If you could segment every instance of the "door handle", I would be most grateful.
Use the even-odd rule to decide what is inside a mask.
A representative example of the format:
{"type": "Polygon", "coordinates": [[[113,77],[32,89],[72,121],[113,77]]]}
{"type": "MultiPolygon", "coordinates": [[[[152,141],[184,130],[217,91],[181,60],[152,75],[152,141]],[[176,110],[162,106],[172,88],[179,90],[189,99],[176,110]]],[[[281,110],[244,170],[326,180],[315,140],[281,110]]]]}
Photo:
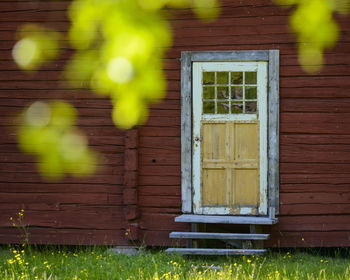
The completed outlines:
{"type": "Polygon", "coordinates": [[[201,142],[202,141],[202,137],[199,137],[197,135],[194,139],[195,142],[201,142]]]}

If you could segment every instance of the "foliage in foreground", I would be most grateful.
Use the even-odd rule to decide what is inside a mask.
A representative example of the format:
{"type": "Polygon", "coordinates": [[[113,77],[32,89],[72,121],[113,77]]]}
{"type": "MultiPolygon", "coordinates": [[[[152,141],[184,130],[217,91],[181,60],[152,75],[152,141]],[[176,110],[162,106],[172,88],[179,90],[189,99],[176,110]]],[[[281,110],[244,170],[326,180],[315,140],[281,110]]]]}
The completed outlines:
{"type": "MultiPolygon", "coordinates": [[[[19,39],[12,51],[13,57],[19,68],[30,71],[39,69],[42,64],[57,57],[62,49],[67,48],[67,42],[74,50],[74,54],[67,63],[63,76],[71,83],[71,87],[81,89],[89,88],[96,94],[110,98],[113,105],[112,118],[117,127],[127,129],[146,123],[149,105],[162,99],[166,90],[166,79],[162,70],[165,50],[171,46],[172,38],[171,28],[161,8],[168,7],[192,8],[199,18],[215,17],[219,10],[217,0],[118,0],[72,0],[67,12],[71,22],[67,35],[61,34],[54,30],[30,23],[22,26],[17,35],[19,39]]],[[[65,174],[76,176],[93,174],[96,168],[97,155],[87,147],[87,139],[84,133],[76,128],[76,115],[69,110],[56,110],[60,115],[55,114],[55,105],[37,101],[30,105],[23,111],[18,132],[18,142],[22,151],[34,155],[37,159],[40,173],[47,179],[59,179],[65,174]],[[70,124],[64,126],[54,120],[62,118],[70,124]]],[[[64,101],[58,101],[61,107],[69,108],[73,106],[64,101]]]]}
{"type": "MultiPolygon", "coordinates": [[[[172,33],[168,18],[169,8],[191,8],[198,17],[204,19],[216,19],[220,10],[219,0],[73,0],[68,10],[71,22],[67,36],[56,31],[42,26],[30,24],[24,25],[17,34],[18,40],[13,49],[13,57],[20,69],[27,70],[36,70],[45,62],[55,58],[68,42],[74,50],[74,55],[69,59],[64,76],[76,88],[89,88],[99,95],[109,97],[113,105],[112,118],[117,127],[127,129],[144,124],[148,116],[148,107],[153,103],[162,100],[166,91],[166,78],[162,70],[166,49],[172,46],[172,33]]],[[[24,152],[33,154],[37,157],[40,173],[51,179],[58,179],[68,173],[78,176],[94,172],[97,158],[86,148],[87,140],[82,131],[62,131],[62,127],[52,125],[49,103],[36,102],[23,111],[23,115],[27,116],[30,111],[36,116],[28,121],[26,117],[22,118],[21,127],[18,132],[20,146],[24,152]],[[83,144],[84,152],[72,152],[67,154],[61,143],[68,142],[62,140],[66,135],[73,148],[83,144]],[[37,150],[38,145],[51,148],[37,150]]],[[[274,0],[283,6],[296,5],[289,24],[297,35],[300,63],[307,72],[314,73],[319,71],[323,63],[323,52],[335,45],[339,35],[339,26],[333,18],[333,13],[348,13],[350,5],[350,0],[274,0]]],[[[75,119],[69,114],[63,117],[75,124],[75,119]]],[[[65,103],[65,107],[71,106],[65,103]]]]}
{"type": "Polygon", "coordinates": [[[167,255],[162,252],[146,252],[137,256],[115,255],[103,247],[62,248],[48,247],[42,249],[27,247],[3,247],[0,251],[0,279],[9,279],[160,279],[272,279],[350,279],[350,259],[339,256],[325,256],[303,252],[285,252],[281,253],[271,252],[265,256],[211,257],[185,257],[177,255],[167,255]]]}

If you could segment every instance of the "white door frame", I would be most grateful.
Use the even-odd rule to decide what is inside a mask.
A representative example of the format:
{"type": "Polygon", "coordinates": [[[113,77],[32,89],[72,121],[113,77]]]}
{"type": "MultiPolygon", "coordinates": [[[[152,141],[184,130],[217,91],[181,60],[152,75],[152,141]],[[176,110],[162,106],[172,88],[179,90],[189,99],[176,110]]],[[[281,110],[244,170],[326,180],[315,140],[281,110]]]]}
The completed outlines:
{"type": "MultiPolygon", "coordinates": [[[[201,121],[252,121],[257,120],[259,125],[260,148],[260,167],[259,171],[260,177],[260,190],[258,215],[267,215],[268,204],[267,189],[267,132],[267,69],[268,63],[259,61],[254,62],[251,61],[247,62],[193,62],[192,75],[193,90],[192,97],[192,114],[193,118],[192,123],[192,170],[193,204],[193,210],[194,214],[203,214],[230,215],[231,208],[227,207],[203,207],[201,204],[201,141],[197,141],[201,138],[201,121]],[[202,71],[257,71],[257,107],[258,109],[256,114],[202,114],[202,71]]],[[[239,209],[239,215],[249,215],[256,212],[256,209],[248,207],[243,207],[239,209]]]]}
{"type": "MultiPolygon", "coordinates": [[[[264,61],[268,63],[268,141],[267,145],[268,155],[268,208],[269,214],[274,214],[270,210],[278,214],[279,212],[279,50],[274,49],[268,50],[239,50],[217,51],[182,51],[181,54],[181,209],[183,214],[193,214],[192,171],[192,95],[192,64],[196,62],[233,62],[264,61]]],[[[234,215],[229,217],[235,218],[234,215]]]]}

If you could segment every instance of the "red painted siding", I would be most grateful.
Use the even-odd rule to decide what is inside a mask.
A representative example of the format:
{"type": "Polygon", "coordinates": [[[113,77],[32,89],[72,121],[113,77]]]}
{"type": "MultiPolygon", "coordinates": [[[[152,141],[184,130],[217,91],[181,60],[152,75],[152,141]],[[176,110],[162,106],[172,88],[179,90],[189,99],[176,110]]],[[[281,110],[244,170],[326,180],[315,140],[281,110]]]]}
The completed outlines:
{"type": "Polygon", "coordinates": [[[124,149],[125,132],[118,130],[113,124],[110,117],[111,105],[109,101],[97,97],[85,90],[71,88],[60,81],[60,72],[70,55],[70,50],[64,50],[59,59],[45,66],[35,73],[24,73],[17,68],[11,57],[11,49],[15,42],[15,30],[26,21],[47,23],[51,27],[66,31],[68,24],[65,11],[70,1],[0,1],[0,161],[0,243],[14,243],[21,242],[23,236],[12,224],[10,217],[15,217],[20,210],[24,209],[24,224],[29,226],[29,241],[34,243],[69,244],[126,244],[123,195],[124,149]],[[13,117],[27,105],[38,99],[57,99],[59,98],[71,101],[77,108],[80,116],[79,125],[89,137],[90,145],[102,155],[97,175],[79,180],[69,177],[57,183],[44,182],[37,173],[33,157],[21,153],[17,148],[15,136],[15,122],[13,117]]]}
{"type": "MultiPolygon", "coordinates": [[[[190,11],[177,12],[172,22],[175,35],[174,47],[169,50],[165,68],[169,82],[167,99],[152,111],[149,126],[140,129],[140,141],[141,175],[147,186],[140,187],[140,194],[143,209],[160,212],[169,216],[168,224],[175,209],[169,207],[171,198],[171,205],[180,207],[181,202],[180,185],[180,64],[179,59],[181,51],[279,49],[280,53],[280,191],[280,222],[271,228],[265,228],[272,234],[272,238],[265,246],[299,247],[310,246],[350,246],[350,230],[348,224],[350,217],[350,162],[348,147],[350,143],[349,117],[350,55],[350,17],[336,17],[342,28],[342,34],[336,47],[326,53],[325,67],[317,75],[309,75],[303,72],[299,65],[296,50],[295,37],[289,33],[287,24],[290,11],[276,6],[270,1],[227,1],[222,1],[224,7],[220,17],[216,22],[205,23],[195,20],[190,11]],[[160,186],[154,189],[150,184],[158,179],[162,179],[167,186],[160,186]],[[164,122],[169,124],[165,131],[164,122]]],[[[167,243],[166,236],[167,228],[160,226],[145,224],[145,229],[156,243],[167,243]]]]}
{"type": "Polygon", "coordinates": [[[180,51],[205,50],[231,50],[280,49],[280,219],[278,224],[265,230],[272,232],[272,239],[265,245],[286,247],[321,246],[350,246],[350,202],[350,149],[350,93],[350,16],[338,16],[337,20],[341,26],[342,32],[336,47],[326,53],[325,67],[316,75],[308,75],[299,68],[296,50],[295,37],[290,34],[287,26],[290,10],[280,8],[268,0],[222,1],[223,6],[220,18],[212,23],[199,22],[188,9],[175,12],[171,20],[174,30],[174,47],[168,51],[165,61],[165,69],[168,80],[168,92],[164,101],[152,107],[150,118],[146,125],[138,129],[136,146],[131,145],[125,138],[125,133],[115,128],[110,119],[110,101],[98,98],[84,90],[71,89],[59,81],[59,72],[70,55],[70,50],[65,50],[58,60],[45,66],[39,72],[29,75],[18,70],[11,58],[11,49],[15,41],[14,31],[24,22],[41,22],[64,32],[68,26],[65,11],[69,1],[9,1],[0,2],[0,130],[0,242],[19,242],[18,231],[12,227],[9,218],[21,209],[25,209],[25,223],[31,226],[30,241],[37,243],[83,244],[126,244],[125,230],[132,228],[135,235],[131,238],[148,245],[171,245],[168,234],[172,230],[189,230],[188,225],[175,223],[173,218],[181,213],[180,132],[180,51]],[[69,100],[78,108],[80,115],[80,125],[89,136],[90,142],[104,157],[99,174],[90,178],[78,179],[67,178],[58,183],[44,183],[37,174],[31,157],[21,154],[16,147],[13,116],[25,106],[38,98],[52,99],[61,98],[69,100]],[[138,158],[137,163],[133,160],[133,156],[138,158]]]}

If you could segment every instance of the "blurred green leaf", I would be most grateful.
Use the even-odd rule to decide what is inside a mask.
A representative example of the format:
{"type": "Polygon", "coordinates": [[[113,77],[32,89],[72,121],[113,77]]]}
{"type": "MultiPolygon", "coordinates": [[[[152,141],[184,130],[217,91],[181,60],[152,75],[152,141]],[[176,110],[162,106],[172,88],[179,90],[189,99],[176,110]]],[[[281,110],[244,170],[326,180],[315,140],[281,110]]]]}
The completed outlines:
{"type": "Polygon", "coordinates": [[[67,72],[72,81],[82,79],[88,82],[96,93],[110,96],[115,107],[113,111],[113,120],[118,127],[125,129],[141,124],[145,121],[148,104],[159,100],[164,96],[166,88],[164,75],[161,70],[165,49],[171,45],[171,31],[169,25],[157,11],[172,1],[165,0],[123,0],[117,1],[103,0],[97,1],[89,0],[87,1],[74,1],[71,6],[69,14],[72,21],[69,38],[78,53],[73,57],[67,72]],[[93,67],[86,67],[90,55],[93,56],[93,67]],[[73,74],[84,68],[83,73],[79,74],[73,74]],[[94,51],[90,50],[93,46],[94,51]]]}
{"type": "Polygon", "coordinates": [[[290,26],[297,35],[299,55],[299,61],[301,65],[306,72],[313,73],[320,71],[323,65],[324,61],[323,55],[324,51],[334,46],[339,36],[340,31],[337,23],[333,18],[333,12],[340,12],[344,13],[349,10],[350,0],[279,0],[275,0],[278,4],[285,5],[289,5],[293,4],[297,6],[293,12],[290,19],[290,26]]]}
{"type": "MultiPolygon", "coordinates": [[[[146,123],[148,115],[148,108],[151,103],[160,101],[166,93],[166,78],[162,70],[166,50],[172,45],[172,35],[171,28],[164,15],[168,7],[177,8],[192,8],[197,17],[204,20],[216,19],[220,11],[218,0],[72,0],[68,13],[71,23],[67,36],[70,44],[76,50],[64,71],[64,77],[76,87],[89,86],[95,93],[109,97],[113,105],[112,119],[117,127],[127,129],[146,123]]],[[[23,112],[18,133],[20,147],[23,151],[35,154],[39,161],[39,169],[47,178],[56,179],[68,173],[78,176],[95,172],[98,155],[88,148],[87,140],[83,133],[76,128],[77,112],[70,104],[63,101],[52,102],[35,102],[23,112]]],[[[327,49],[333,47],[339,36],[339,26],[333,18],[333,12],[349,12],[350,0],[274,0],[279,4],[285,6],[296,5],[290,19],[290,25],[297,36],[300,63],[305,70],[311,73],[321,70],[323,62],[323,52],[327,49]]],[[[45,62],[57,57],[61,44],[62,35],[52,30],[37,25],[29,24],[20,29],[18,33],[18,41],[12,51],[13,57],[19,67],[25,70],[36,70],[45,62]]]]}
{"type": "Polygon", "coordinates": [[[60,34],[50,29],[46,29],[40,26],[32,24],[28,24],[23,26],[18,33],[19,40],[14,46],[12,51],[12,55],[15,61],[20,68],[24,70],[35,70],[39,68],[43,63],[49,60],[56,58],[59,52],[60,40],[60,34]]]}
{"type": "Polygon", "coordinates": [[[214,19],[218,16],[220,11],[218,3],[216,0],[193,0],[193,7],[194,11],[197,16],[198,17],[204,20],[210,20],[214,19]]]}
{"type": "Polygon", "coordinates": [[[69,103],[62,101],[54,101],[49,103],[40,101],[32,103],[22,114],[20,125],[18,131],[18,136],[19,146],[22,151],[33,154],[38,158],[38,166],[41,173],[46,179],[55,180],[61,178],[66,172],[76,176],[91,174],[96,169],[97,159],[97,154],[89,149],[87,139],[83,133],[75,127],[77,117],[77,113],[74,107],[69,103]]]}

